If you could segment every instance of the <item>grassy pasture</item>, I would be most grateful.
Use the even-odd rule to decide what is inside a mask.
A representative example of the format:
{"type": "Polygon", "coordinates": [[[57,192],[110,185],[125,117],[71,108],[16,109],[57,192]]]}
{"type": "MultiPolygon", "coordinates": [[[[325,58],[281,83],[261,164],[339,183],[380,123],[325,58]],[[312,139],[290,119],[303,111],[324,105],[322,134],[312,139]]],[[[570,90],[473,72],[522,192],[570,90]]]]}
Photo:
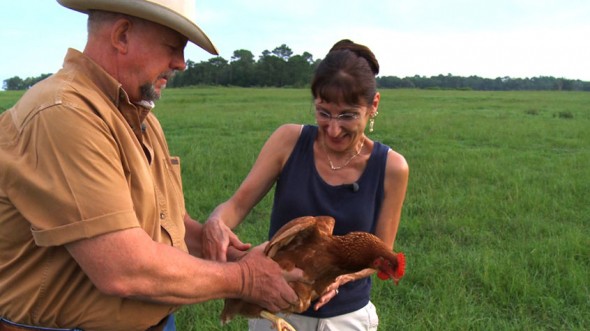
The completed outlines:
{"type": "MultiPolygon", "coordinates": [[[[372,138],[383,142],[406,156],[411,170],[409,187],[395,249],[405,252],[408,260],[406,276],[397,287],[376,280],[373,295],[380,317],[381,330],[586,330],[590,329],[590,105],[590,93],[584,92],[499,92],[401,90],[382,90],[382,99],[372,138]]],[[[194,88],[166,90],[155,110],[166,132],[172,153],[181,156],[187,208],[194,217],[204,220],[215,206],[229,197],[247,174],[265,140],[282,123],[313,123],[311,100],[307,89],[194,88]]],[[[245,330],[246,320],[238,319],[221,329],[217,319],[223,303],[217,300],[183,308],[177,315],[178,330],[245,330]]],[[[268,195],[237,230],[242,240],[258,243],[266,239],[271,199],[268,195]]],[[[0,112],[13,104],[21,93],[0,91],[0,112]]]]}

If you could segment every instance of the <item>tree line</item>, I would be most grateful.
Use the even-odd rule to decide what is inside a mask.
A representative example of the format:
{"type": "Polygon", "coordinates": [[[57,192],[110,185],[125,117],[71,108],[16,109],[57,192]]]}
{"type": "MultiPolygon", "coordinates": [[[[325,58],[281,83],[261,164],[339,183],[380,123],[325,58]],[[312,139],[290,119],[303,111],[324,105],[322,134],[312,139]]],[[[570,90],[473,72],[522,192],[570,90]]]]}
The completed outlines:
{"type": "Polygon", "coordinates": [[[393,76],[377,77],[378,86],[382,88],[408,88],[431,89],[448,89],[471,90],[498,91],[517,90],[539,90],[590,91],[590,82],[545,76],[526,78],[499,77],[494,79],[471,76],[467,77],[455,76],[448,74],[428,77],[418,76],[400,78],[393,76]]]}
{"type": "Polygon", "coordinates": [[[52,75],[48,73],[49,74],[43,74],[37,77],[29,77],[22,80],[19,76],[15,76],[11,78],[7,79],[3,81],[3,90],[25,90],[29,88],[38,82],[52,75]]]}
{"type": "MultiPolygon", "coordinates": [[[[312,54],[305,52],[300,55],[294,55],[292,50],[284,44],[270,51],[265,49],[257,60],[251,51],[242,49],[234,51],[229,61],[219,56],[198,63],[188,60],[186,64],[186,70],[178,73],[169,81],[168,87],[181,87],[201,85],[214,86],[265,87],[308,87],[312,78],[314,70],[321,59],[314,59],[312,54]]],[[[410,77],[383,76],[377,77],[377,84],[379,88],[451,89],[503,91],[508,90],[549,90],[590,91],[590,82],[545,76],[529,78],[522,78],[500,77],[494,79],[475,76],[466,77],[442,74],[437,76],[426,77],[417,75],[410,77]]],[[[9,90],[25,90],[51,74],[44,74],[38,77],[31,77],[23,79],[17,76],[4,80],[2,89],[9,90]]]]}

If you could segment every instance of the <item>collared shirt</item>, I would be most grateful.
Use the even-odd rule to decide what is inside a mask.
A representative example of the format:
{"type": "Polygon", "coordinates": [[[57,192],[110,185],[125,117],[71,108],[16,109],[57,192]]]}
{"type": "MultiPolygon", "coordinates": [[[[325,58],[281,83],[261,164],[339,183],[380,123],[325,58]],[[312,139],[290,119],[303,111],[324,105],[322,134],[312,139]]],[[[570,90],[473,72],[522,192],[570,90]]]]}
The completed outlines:
{"type": "Polygon", "coordinates": [[[178,158],[170,157],[168,147],[159,122],[150,110],[133,105],[119,83],[89,58],[70,48],[60,72],[30,88],[14,107],[0,114],[0,315],[15,322],[48,327],[79,327],[86,330],[146,330],[179,307],[105,295],[97,289],[72,258],[64,246],[75,241],[125,229],[140,227],[155,241],[174,246],[186,252],[183,218],[185,211],[178,158]]]}

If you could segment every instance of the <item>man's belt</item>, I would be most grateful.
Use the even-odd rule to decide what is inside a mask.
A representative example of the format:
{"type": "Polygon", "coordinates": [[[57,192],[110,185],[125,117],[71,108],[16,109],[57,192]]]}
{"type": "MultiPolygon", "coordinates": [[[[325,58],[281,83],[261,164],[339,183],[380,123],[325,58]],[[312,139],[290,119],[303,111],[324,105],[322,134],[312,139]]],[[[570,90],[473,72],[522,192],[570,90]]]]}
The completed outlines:
{"type": "Polygon", "coordinates": [[[82,331],[78,329],[57,329],[51,328],[37,327],[25,325],[23,325],[9,321],[3,318],[0,318],[0,331],[54,331],[77,330],[82,331]]]}

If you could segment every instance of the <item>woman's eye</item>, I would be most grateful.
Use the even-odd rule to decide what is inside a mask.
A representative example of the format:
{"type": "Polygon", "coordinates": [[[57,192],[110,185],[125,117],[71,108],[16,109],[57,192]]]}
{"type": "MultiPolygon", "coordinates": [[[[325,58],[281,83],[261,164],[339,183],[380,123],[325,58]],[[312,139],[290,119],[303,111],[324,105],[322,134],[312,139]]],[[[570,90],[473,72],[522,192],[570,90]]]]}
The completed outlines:
{"type": "Polygon", "coordinates": [[[340,119],[345,121],[349,121],[353,120],[357,118],[357,115],[355,114],[349,113],[345,113],[340,115],[339,116],[340,119]]]}

